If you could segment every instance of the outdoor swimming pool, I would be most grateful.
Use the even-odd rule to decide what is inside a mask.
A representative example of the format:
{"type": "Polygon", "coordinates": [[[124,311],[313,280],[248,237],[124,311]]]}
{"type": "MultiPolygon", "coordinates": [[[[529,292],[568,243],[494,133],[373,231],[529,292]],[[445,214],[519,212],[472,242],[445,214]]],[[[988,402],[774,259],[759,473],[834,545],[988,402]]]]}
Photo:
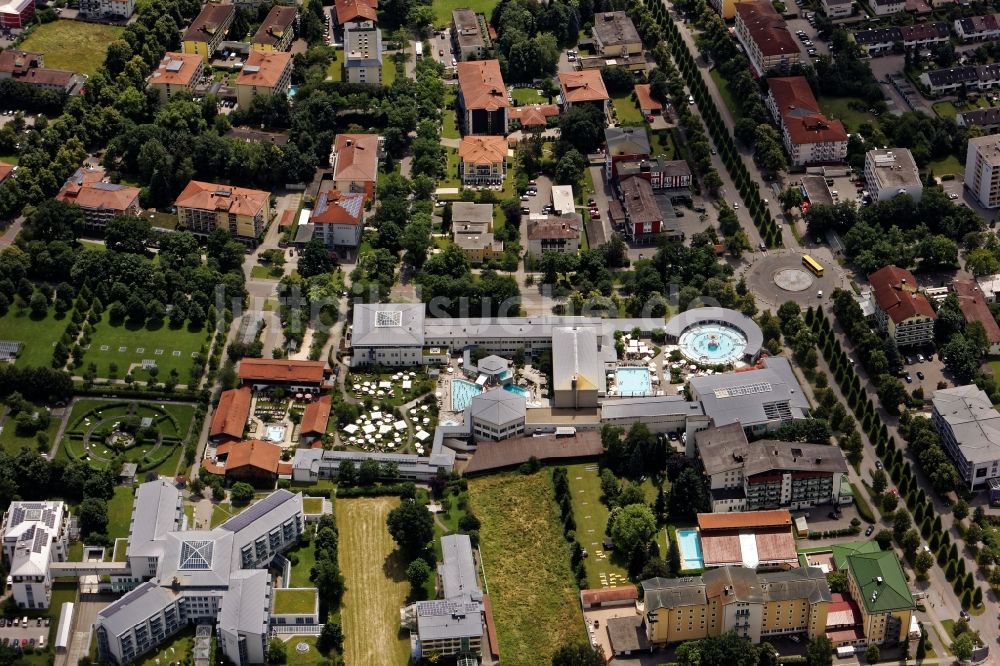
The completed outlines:
{"type": "Polygon", "coordinates": [[[704,569],[704,563],[699,536],[697,530],[693,528],[676,529],[676,536],[680,552],[682,569],[688,570],[704,569]]]}
{"type": "Polygon", "coordinates": [[[511,384],[507,384],[503,386],[503,389],[509,392],[528,398],[530,397],[530,392],[522,387],[511,384]]]}
{"type": "Polygon", "coordinates": [[[652,385],[649,370],[645,367],[618,367],[615,372],[617,380],[618,395],[629,396],[640,396],[652,394],[652,385]]]}
{"type": "Polygon", "coordinates": [[[264,440],[271,442],[283,442],[286,428],[282,425],[268,425],[265,429],[265,433],[264,440]]]}
{"type": "Polygon", "coordinates": [[[452,410],[457,412],[465,410],[471,402],[472,398],[482,392],[482,388],[474,383],[459,379],[453,379],[451,383],[451,394],[452,410]]]}
{"type": "Polygon", "coordinates": [[[717,323],[695,325],[682,333],[679,340],[679,345],[681,353],[690,360],[697,362],[716,364],[722,364],[733,363],[742,359],[747,344],[746,337],[739,331],[733,327],[717,323]]]}

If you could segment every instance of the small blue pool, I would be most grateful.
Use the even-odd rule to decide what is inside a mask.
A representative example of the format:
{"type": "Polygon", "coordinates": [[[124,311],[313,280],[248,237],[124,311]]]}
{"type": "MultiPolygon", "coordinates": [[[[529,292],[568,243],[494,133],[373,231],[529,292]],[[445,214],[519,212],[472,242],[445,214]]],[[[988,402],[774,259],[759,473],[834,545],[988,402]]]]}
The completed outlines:
{"type": "Polygon", "coordinates": [[[507,384],[503,386],[503,389],[509,392],[517,394],[527,398],[530,396],[530,392],[522,387],[511,384],[507,384]]]}
{"type": "Polygon", "coordinates": [[[652,394],[652,385],[649,370],[644,367],[621,367],[616,369],[617,385],[619,395],[628,396],[640,396],[652,394]]]}
{"type": "Polygon", "coordinates": [[[298,85],[291,85],[287,93],[287,97],[289,98],[293,98],[297,95],[298,85]]]}
{"type": "Polygon", "coordinates": [[[451,383],[451,394],[452,410],[457,412],[465,410],[469,405],[474,397],[482,392],[482,388],[474,383],[465,380],[457,379],[453,379],[451,383]]]}
{"type": "Polygon", "coordinates": [[[676,536],[680,552],[682,569],[688,570],[704,569],[704,563],[699,536],[697,530],[693,528],[685,528],[676,530],[676,536]]]}

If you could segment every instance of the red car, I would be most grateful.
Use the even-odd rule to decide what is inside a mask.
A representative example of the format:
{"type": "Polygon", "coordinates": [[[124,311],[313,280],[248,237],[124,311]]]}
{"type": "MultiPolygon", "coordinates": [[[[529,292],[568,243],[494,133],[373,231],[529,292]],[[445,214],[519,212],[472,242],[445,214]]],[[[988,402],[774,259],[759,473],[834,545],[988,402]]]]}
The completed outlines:
{"type": "Polygon", "coordinates": [[[591,210],[590,213],[590,219],[594,220],[602,218],[601,217],[600,212],[597,210],[591,210]]]}

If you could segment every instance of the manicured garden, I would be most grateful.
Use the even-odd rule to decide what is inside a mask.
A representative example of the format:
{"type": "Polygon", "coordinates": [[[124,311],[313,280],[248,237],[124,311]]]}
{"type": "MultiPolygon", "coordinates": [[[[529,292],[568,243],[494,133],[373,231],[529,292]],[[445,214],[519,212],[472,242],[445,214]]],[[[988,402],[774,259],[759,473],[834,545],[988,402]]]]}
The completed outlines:
{"type": "Polygon", "coordinates": [[[123,27],[80,21],[59,20],[35,26],[30,35],[20,44],[20,48],[26,51],[43,53],[45,57],[45,66],[49,68],[68,70],[81,74],[93,75],[104,61],[108,46],[123,34],[123,27]]]}
{"type": "Polygon", "coordinates": [[[318,602],[316,589],[279,589],[275,590],[274,595],[273,612],[280,615],[307,614],[315,612],[318,602]]]}
{"type": "Polygon", "coordinates": [[[513,98],[514,104],[518,106],[534,104],[548,104],[548,98],[542,96],[536,88],[532,87],[516,87],[512,89],[511,97],[513,98]]]}
{"type": "Polygon", "coordinates": [[[864,101],[859,98],[849,97],[829,97],[823,96],[818,99],[822,112],[830,118],[841,120],[848,132],[857,132],[862,124],[866,123],[877,125],[877,118],[866,110],[862,111],[853,107],[866,105],[864,101]]]}
{"type": "Polygon", "coordinates": [[[560,523],[549,474],[544,471],[529,475],[510,473],[469,480],[470,508],[481,519],[480,544],[484,574],[488,585],[501,653],[508,665],[547,663],[557,647],[576,641],[586,642],[578,596],[560,523]]]}
{"type": "Polygon", "coordinates": [[[76,372],[80,372],[92,362],[97,366],[96,376],[102,378],[123,379],[131,369],[133,378],[145,381],[151,375],[140,367],[144,361],[154,361],[158,369],[157,380],[163,382],[174,369],[179,374],[179,383],[186,384],[191,380],[190,371],[196,360],[195,355],[206,356],[211,332],[206,327],[192,329],[188,326],[173,329],[165,323],[157,328],[135,327],[127,322],[116,325],[108,322],[106,314],[94,328],[89,347],[84,353],[82,366],[76,372]]]}
{"type": "Polygon", "coordinates": [[[114,495],[107,503],[108,526],[107,531],[109,539],[128,538],[134,499],[133,488],[120,486],[115,488],[114,495]]]}
{"type": "Polygon", "coordinates": [[[139,666],[162,666],[175,663],[186,663],[190,661],[193,653],[195,630],[193,625],[187,627],[148,653],[140,661],[134,662],[139,666]]]}
{"type": "Polygon", "coordinates": [[[644,119],[636,103],[633,99],[631,93],[622,93],[612,97],[612,101],[616,112],[619,125],[628,126],[638,126],[643,125],[644,119]]]}
{"type": "MultiPolygon", "coordinates": [[[[292,563],[290,579],[290,586],[299,588],[311,586],[310,575],[312,568],[316,564],[315,545],[311,542],[297,547],[287,552],[286,556],[292,563]]],[[[311,530],[314,528],[310,527],[307,529],[311,530]]]]}
{"type": "Polygon", "coordinates": [[[23,344],[15,364],[20,367],[28,366],[43,367],[51,367],[54,344],[62,335],[69,321],[68,314],[56,317],[52,308],[47,316],[39,318],[33,317],[28,309],[19,312],[16,307],[11,307],[7,313],[0,318],[0,340],[19,341],[23,344]]]}

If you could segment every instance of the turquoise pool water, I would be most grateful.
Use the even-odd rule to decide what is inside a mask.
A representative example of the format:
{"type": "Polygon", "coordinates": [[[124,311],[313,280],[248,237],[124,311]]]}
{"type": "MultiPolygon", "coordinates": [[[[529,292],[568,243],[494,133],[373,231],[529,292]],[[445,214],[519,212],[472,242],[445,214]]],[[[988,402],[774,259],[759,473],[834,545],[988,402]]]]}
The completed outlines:
{"type": "Polygon", "coordinates": [[[503,385],[503,389],[509,392],[517,394],[527,398],[530,396],[530,392],[522,387],[511,384],[503,385]]]}
{"type": "Polygon", "coordinates": [[[696,529],[692,528],[684,528],[676,530],[676,537],[678,541],[681,559],[682,568],[686,570],[704,569],[704,563],[699,536],[696,529]]]}
{"type": "Polygon", "coordinates": [[[469,405],[474,397],[482,392],[482,388],[474,383],[459,379],[454,379],[451,383],[451,398],[453,411],[464,411],[469,405]]]}
{"type": "Polygon", "coordinates": [[[265,435],[264,440],[272,442],[279,442],[283,441],[285,433],[285,426],[277,425],[270,425],[265,428],[265,435]]]}
{"type": "Polygon", "coordinates": [[[719,324],[705,324],[692,327],[682,333],[679,342],[680,351],[690,360],[715,364],[733,363],[741,359],[747,344],[745,336],[734,328],[719,324]]]}
{"type": "Polygon", "coordinates": [[[639,396],[652,394],[652,385],[648,368],[642,367],[623,367],[616,369],[617,385],[619,394],[625,396],[639,396]]]}

